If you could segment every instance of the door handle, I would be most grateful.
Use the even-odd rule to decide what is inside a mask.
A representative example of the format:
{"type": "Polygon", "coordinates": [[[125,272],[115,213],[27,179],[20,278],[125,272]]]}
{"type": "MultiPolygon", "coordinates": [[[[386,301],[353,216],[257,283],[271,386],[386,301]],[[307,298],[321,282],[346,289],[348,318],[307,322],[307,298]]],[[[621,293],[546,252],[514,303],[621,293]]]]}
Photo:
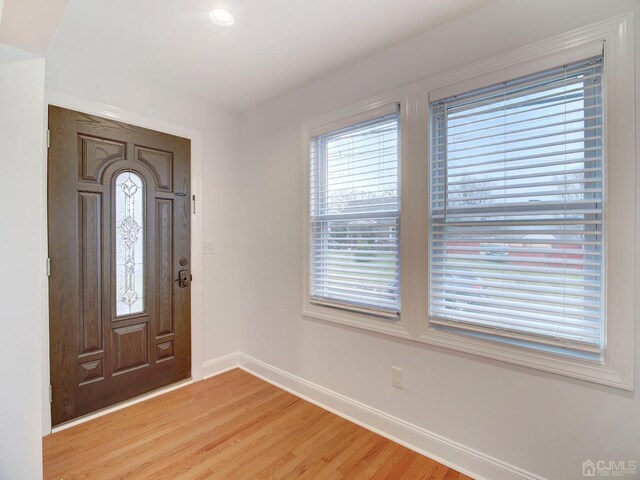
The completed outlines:
{"type": "Polygon", "coordinates": [[[188,270],[180,270],[178,273],[179,277],[175,280],[180,288],[184,288],[189,286],[192,280],[192,276],[189,272],[188,270]]]}

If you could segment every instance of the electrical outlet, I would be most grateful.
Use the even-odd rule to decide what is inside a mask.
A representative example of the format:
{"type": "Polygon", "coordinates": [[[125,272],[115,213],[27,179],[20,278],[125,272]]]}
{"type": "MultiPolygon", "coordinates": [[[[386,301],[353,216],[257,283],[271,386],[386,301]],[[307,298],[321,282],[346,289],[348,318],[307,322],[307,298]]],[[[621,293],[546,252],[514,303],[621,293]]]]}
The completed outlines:
{"type": "Polygon", "coordinates": [[[392,367],[392,386],[400,389],[404,389],[404,369],[403,369],[396,367],[392,367]]]}

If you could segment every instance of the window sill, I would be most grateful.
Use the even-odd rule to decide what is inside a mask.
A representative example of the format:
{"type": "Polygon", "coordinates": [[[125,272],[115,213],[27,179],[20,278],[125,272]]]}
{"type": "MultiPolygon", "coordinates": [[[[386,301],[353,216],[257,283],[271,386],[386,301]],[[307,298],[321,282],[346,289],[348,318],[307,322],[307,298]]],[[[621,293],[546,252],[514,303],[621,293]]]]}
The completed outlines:
{"type": "Polygon", "coordinates": [[[352,312],[318,304],[308,303],[303,308],[303,316],[308,319],[318,320],[413,341],[419,343],[441,347],[452,350],[564,376],[629,391],[634,391],[633,379],[629,373],[621,375],[612,368],[613,359],[601,361],[525,347],[498,340],[471,337],[460,333],[448,332],[433,328],[429,328],[417,336],[412,335],[406,323],[400,319],[396,321],[380,319],[368,314],[352,312]]]}
{"type": "Polygon", "coordinates": [[[633,378],[629,375],[621,375],[612,368],[613,359],[605,360],[596,360],[525,347],[498,340],[493,340],[473,337],[461,333],[449,332],[430,327],[415,339],[419,342],[501,361],[591,382],[630,391],[634,391],[633,378]]]}
{"type": "Polygon", "coordinates": [[[307,302],[304,307],[302,312],[304,317],[315,319],[356,328],[407,339],[412,339],[408,327],[403,321],[401,317],[396,320],[377,318],[373,315],[355,312],[318,304],[307,302]]]}

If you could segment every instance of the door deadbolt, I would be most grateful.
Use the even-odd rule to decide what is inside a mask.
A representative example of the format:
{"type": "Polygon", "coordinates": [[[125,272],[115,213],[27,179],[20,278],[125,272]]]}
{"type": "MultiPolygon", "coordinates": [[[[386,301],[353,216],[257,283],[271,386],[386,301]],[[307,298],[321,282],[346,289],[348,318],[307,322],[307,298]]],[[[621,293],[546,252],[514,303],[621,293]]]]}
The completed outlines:
{"type": "Polygon", "coordinates": [[[178,272],[179,276],[177,280],[179,288],[184,288],[189,286],[192,280],[192,276],[189,272],[188,270],[181,270],[178,272]]]}

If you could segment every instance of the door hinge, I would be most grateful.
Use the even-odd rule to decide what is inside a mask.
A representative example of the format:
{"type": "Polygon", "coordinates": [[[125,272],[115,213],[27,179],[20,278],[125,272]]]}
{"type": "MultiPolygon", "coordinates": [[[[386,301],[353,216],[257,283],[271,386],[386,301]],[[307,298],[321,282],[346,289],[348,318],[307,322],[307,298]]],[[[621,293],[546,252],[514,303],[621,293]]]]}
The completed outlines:
{"type": "Polygon", "coordinates": [[[196,196],[194,195],[192,195],[193,209],[193,214],[196,214],[196,196]]]}
{"type": "Polygon", "coordinates": [[[53,391],[51,383],[49,386],[49,402],[52,403],[53,395],[53,391]]]}
{"type": "Polygon", "coordinates": [[[50,146],[50,130],[47,130],[47,148],[51,147],[50,146]]]}
{"type": "Polygon", "coordinates": [[[50,258],[47,258],[46,263],[46,271],[48,278],[51,274],[51,262],[50,258]]]}

